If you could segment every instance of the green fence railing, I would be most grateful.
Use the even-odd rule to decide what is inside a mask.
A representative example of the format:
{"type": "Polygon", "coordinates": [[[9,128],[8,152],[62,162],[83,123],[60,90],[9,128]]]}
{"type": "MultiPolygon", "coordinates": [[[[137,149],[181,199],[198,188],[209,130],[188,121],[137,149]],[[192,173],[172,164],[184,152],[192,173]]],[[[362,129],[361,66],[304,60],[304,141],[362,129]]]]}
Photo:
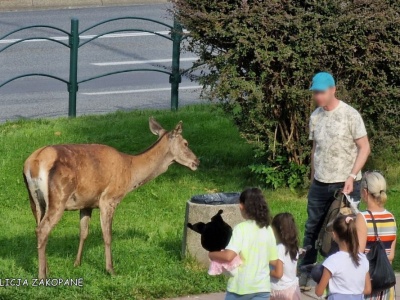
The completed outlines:
{"type": "Polygon", "coordinates": [[[140,17],[120,17],[103,21],[93,25],[79,32],[79,20],[75,18],[71,19],[71,26],[70,33],[64,30],[53,26],[45,25],[36,25],[24,27],[10,32],[0,38],[2,40],[15,33],[34,28],[46,28],[58,31],[68,36],[68,44],[53,38],[39,36],[20,39],[0,49],[0,53],[13,46],[22,42],[32,40],[45,40],[57,43],[69,48],[70,52],[69,67],[69,81],[50,74],[38,73],[32,73],[20,75],[12,78],[0,84],[0,88],[9,83],[15,80],[26,77],[38,76],[51,78],[66,83],[69,95],[68,117],[76,117],[76,109],[77,95],[79,84],[100,78],[112,75],[130,72],[140,72],[145,71],[162,73],[169,75],[169,82],[171,85],[171,110],[175,112],[178,108],[179,90],[179,84],[181,83],[180,62],[180,47],[183,36],[183,30],[181,25],[174,20],[174,24],[172,26],[156,20],[140,17]],[[172,64],[171,73],[163,69],[151,68],[142,68],[121,70],[98,75],[86,79],[78,80],[78,59],[79,49],[89,43],[103,36],[110,34],[118,33],[121,32],[147,32],[172,41],[172,64]],[[80,35],[96,27],[116,21],[121,20],[140,20],[165,26],[170,30],[170,36],[164,35],[154,31],[138,28],[128,28],[104,32],[93,37],[84,42],[80,42],[80,35]]]}

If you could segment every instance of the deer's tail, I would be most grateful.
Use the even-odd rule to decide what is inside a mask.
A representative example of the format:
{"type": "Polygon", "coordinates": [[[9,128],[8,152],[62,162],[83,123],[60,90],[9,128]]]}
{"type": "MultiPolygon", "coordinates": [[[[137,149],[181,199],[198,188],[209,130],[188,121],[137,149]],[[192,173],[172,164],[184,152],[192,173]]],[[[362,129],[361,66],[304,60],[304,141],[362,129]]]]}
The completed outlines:
{"type": "Polygon", "coordinates": [[[29,157],[24,166],[24,178],[26,186],[28,190],[32,210],[36,219],[37,225],[41,222],[48,210],[49,205],[48,180],[48,173],[45,169],[40,167],[38,160],[29,160],[29,157]]]}

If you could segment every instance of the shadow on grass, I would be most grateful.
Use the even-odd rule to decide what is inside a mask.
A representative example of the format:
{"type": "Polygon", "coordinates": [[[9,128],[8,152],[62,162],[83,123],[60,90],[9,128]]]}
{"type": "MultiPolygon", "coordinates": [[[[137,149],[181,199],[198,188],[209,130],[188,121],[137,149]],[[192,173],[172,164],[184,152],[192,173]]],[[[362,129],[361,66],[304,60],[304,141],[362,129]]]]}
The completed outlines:
{"type": "Polygon", "coordinates": [[[173,238],[175,239],[169,239],[161,240],[158,244],[161,248],[165,250],[174,260],[180,260],[182,259],[182,255],[181,251],[182,247],[182,240],[178,238],[173,238]]]}
{"type": "MultiPolygon", "coordinates": [[[[36,274],[37,270],[37,243],[35,233],[30,234],[20,235],[12,237],[0,239],[0,257],[4,259],[12,259],[15,263],[15,265],[30,274],[36,274]]],[[[71,265],[72,267],[78,248],[79,240],[78,227],[76,235],[56,236],[50,236],[49,239],[46,252],[47,258],[54,257],[64,258],[67,260],[71,260],[71,265]]],[[[143,231],[135,229],[127,229],[129,230],[113,232],[113,244],[123,240],[139,239],[145,241],[149,240],[149,235],[143,231]]],[[[89,236],[85,243],[82,261],[85,262],[85,251],[102,246],[104,245],[102,235],[100,231],[93,231],[89,236]]],[[[91,266],[101,271],[104,271],[104,264],[91,266]]],[[[168,246],[165,250],[171,253],[171,249],[167,250],[168,246]]],[[[132,241],[132,247],[134,247],[135,242],[132,241]]],[[[50,270],[51,272],[51,265],[49,265],[50,270]]]]}

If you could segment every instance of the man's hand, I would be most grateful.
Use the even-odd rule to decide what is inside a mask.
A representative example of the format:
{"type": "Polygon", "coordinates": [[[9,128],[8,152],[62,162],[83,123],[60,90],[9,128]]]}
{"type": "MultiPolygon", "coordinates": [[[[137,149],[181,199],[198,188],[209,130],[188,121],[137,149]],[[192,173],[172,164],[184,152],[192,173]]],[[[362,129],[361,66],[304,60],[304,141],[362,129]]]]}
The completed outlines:
{"type": "Polygon", "coordinates": [[[345,194],[351,194],[349,193],[353,192],[354,186],[354,180],[353,178],[349,176],[345,182],[343,190],[344,195],[345,194]]]}

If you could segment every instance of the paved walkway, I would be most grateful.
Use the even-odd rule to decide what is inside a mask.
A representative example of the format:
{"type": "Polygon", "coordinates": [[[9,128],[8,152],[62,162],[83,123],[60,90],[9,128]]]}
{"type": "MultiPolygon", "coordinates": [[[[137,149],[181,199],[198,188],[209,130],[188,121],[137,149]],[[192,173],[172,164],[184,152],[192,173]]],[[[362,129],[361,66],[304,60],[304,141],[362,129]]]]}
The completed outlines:
{"type": "MultiPolygon", "coordinates": [[[[211,293],[213,294],[207,294],[199,295],[187,296],[178,298],[168,299],[171,300],[219,300],[223,300],[225,295],[225,293],[211,293]]],[[[319,299],[321,299],[314,295],[314,290],[310,290],[312,291],[306,293],[302,293],[302,300],[319,299]]],[[[396,291],[398,291],[396,298],[396,300],[400,300],[400,274],[397,274],[397,280],[396,291]]]]}
{"type": "MultiPolygon", "coordinates": [[[[178,298],[168,299],[171,300],[196,300],[224,300],[225,293],[211,293],[213,294],[209,294],[199,295],[189,296],[178,298]]],[[[304,292],[302,295],[302,300],[315,299],[319,299],[319,298],[315,296],[313,292],[310,292],[306,294],[304,292]]]]}

